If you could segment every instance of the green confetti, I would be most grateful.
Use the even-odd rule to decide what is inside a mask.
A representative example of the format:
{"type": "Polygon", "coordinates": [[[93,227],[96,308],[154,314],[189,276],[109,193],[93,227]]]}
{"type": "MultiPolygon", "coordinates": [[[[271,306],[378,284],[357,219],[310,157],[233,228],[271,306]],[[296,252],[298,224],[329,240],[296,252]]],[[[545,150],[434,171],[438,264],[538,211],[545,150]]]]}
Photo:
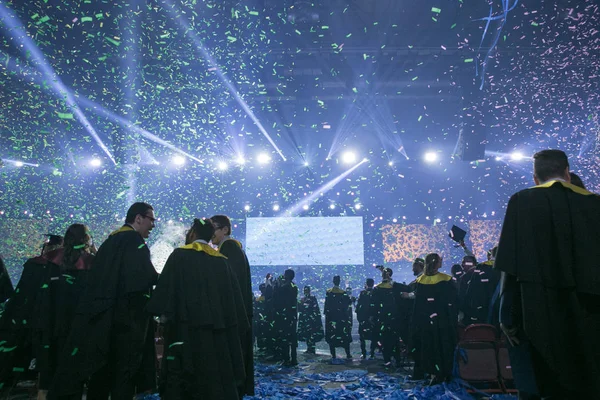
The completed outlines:
{"type": "Polygon", "coordinates": [[[171,348],[175,346],[183,345],[185,343],[183,342],[175,342],[171,344],[170,343],[169,348],[171,348]]]}
{"type": "Polygon", "coordinates": [[[107,37],[105,37],[105,40],[116,46],[120,46],[120,42],[111,38],[107,37]]]}
{"type": "Polygon", "coordinates": [[[74,249],[76,250],[85,248],[86,245],[84,244],[81,245],[73,246],[73,250],[74,249]]]}
{"type": "Polygon", "coordinates": [[[82,17],[81,20],[82,24],[84,22],[92,22],[93,20],[93,18],[91,17],[89,17],[85,16],[87,17],[82,17]]]}
{"type": "Polygon", "coordinates": [[[531,25],[535,27],[539,26],[539,24],[535,22],[532,22],[531,25]]]}
{"type": "Polygon", "coordinates": [[[75,356],[78,352],[79,349],[77,347],[75,348],[74,348],[71,354],[71,356],[75,356]]]}
{"type": "Polygon", "coordinates": [[[441,9],[436,7],[432,7],[431,11],[439,14],[440,12],[441,14],[441,9]]]}
{"type": "Polygon", "coordinates": [[[468,58],[470,59],[465,59],[464,62],[466,63],[470,63],[474,61],[474,59],[472,58],[468,58]]]}
{"type": "Polygon", "coordinates": [[[63,113],[57,112],[58,117],[61,119],[74,119],[74,117],[72,113],[63,113]]]}
{"type": "Polygon", "coordinates": [[[138,249],[139,249],[143,248],[146,244],[145,243],[140,245],[139,244],[138,249]]]}
{"type": "Polygon", "coordinates": [[[45,16],[40,19],[40,20],[36,22],[36,25],[40,25],[45,22],[49,21],[50,18],[47,16],[45,16]]]}

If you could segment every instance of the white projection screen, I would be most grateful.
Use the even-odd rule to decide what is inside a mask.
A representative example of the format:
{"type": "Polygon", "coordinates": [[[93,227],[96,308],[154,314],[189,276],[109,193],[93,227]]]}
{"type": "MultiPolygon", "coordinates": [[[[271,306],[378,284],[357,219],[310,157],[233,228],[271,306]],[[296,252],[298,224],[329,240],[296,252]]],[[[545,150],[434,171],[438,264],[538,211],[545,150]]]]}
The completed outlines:
{"type": "Polygon", "coordinates": [[[282,217],[280,218],[246,218],[246,251],[251,265],[316,266],[323,265],[364,265],[363,217],[282,217]]]}

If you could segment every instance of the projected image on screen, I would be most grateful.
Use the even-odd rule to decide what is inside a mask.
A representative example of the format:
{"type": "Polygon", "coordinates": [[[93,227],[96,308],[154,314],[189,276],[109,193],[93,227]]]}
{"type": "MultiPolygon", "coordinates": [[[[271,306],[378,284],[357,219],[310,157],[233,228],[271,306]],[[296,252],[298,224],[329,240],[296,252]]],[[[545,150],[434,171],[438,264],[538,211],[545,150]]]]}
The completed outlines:
{"type": "Polygon", "coordinates": [[[291,217],[289,218],[247,218],[246,223],[246,250],[250,265],[364,265],[363,217],[291,217]]]}

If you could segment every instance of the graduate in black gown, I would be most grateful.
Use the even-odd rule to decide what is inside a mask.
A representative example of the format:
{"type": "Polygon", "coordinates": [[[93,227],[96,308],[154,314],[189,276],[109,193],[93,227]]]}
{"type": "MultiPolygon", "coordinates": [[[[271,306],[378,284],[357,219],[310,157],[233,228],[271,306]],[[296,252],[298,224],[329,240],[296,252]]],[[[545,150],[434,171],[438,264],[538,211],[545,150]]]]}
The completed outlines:
{"type": "Polygon", "coordinates": [[[361,357],[363,360],[367,358],[366,341],[370,341],[370,358],[375,359],[375,350],[377,347],[377,340],[375,337],[371,306],[372,306],[371,296],[373,292],[374,282],[373,278],[368,278],[366,281],[364,290],[361,291],[358,297],[356,308],[355,308],[357,319],[359,323],[359,336],[361,351],[361,357]]]}
{"type": "Polygon", "coordinates": [[[14,294],[14,289],[9,275],[4,262],[0,256],[0,306],[9,298],[14,294]]]}
{"type": "Polygon", "coordinates": [[[46,254],[47,262],[46,275],[42,282],[36,301],[36,319],[32,321],[34,353],[36,358],[36,369],[39,373],[38,392],[38,399],[45,398],[45,393],[49,388],[52,381],[57,364],[57,358],[63,348],[71,327],[71,323],[75,314],[88,272],[91,268],[93,260],[93,244],[87,227],[82,224],[72,224],[65,233],[63,247],[52,251],[46,254]]]}
{"type": "Polygon", "coordinates": [[[350,348],[350,344],[352,340],[351,332],[352,328],[352,320],[350,311],[352,302],[350,296],[343,290],[339,286],[341,282],[340,276],[334,276],[333,281],[334,286],[327,290],[324,309],[326,323],[325,334],[326,340],[329,345],[332,358],[336,359],[336,347],[343,347],[346,353],[346,358],[351,359],[350,348]]]}
{"type": "Polygon", "coordinates": [[[253,323],[253,333],[256,340],[256,344],[260,352],[263,354],[266,352],[267,343],[266,342],[266,332],[268,321],[267,323],[265,312],[265,297],[264,293],[265,289],[265,284],[260,284],[259,289],[261,294],[255,298],[254,302],[253,323]]]}
{"type": "Polygon", "coordinates": [[[151,316],[145,309],[158,276],[151,262],[149,249],[145,241],[155,224],[154,209],[147,203],[134,203],[128,210],[124,226],[110,235],[99,248],[90,272],[73,321],[71,331],[59,357],[57,371],[48,395],[49,399],[60,398],[73,398],[79,395],[83,383],[90,378],[87,395],[88,400],[107,399],[110,394],[111,400],[130,400],[137,393],[152,391],[156,388],[156,355],[154,343],[154,323],[151,316]]]}
{"type": "MultiPolygon", "coordinates": [[[[215,231],[211,240],[214,245],[218,246],[219,252],[227,257],[228,263],[238,280],[242,293],[242,298],[249,322],[253,320],[253,297],[250,268],[246,254],[242,246],[241,242],[230,237],[232,230],[231,222],[228,216],[222,215],[216,215],[211,218],[215,231]]],[[[250,396],[254,395],[254,375],[253,334],[251,328],[242,339],[244,354],[244,359],[246,370],[246,379],[243,389],[243,393],[250,396]]]]}
{"type": "Polygon", "coordinates": [[[399,309],[392,279],[393,271],[389,268],[380,267],[382,274],[382,282],[375,286],[371,295],[371,307],[374,323],[375,338],[381,346],[386,366],[391,366],[391,360],[393,356],[399,363],[399,342],[400,338],[399,327],[400,322],[399,309]]]}
{"type": "Polygon", "coordinates": [[[251,329],[242,300],[242,293],[238,281],[225,256],[207,244],[215,231],[209,219],[195,219],[186,237],[186,245],[174,250],[168,259],[147,308],[152,314],[160,317],[164,327],[164,353],[159,383],[161,400],[236,400],[243,397],[243,384],[246,380],[241,338],[251,329]]]}
{"type": "Polygon", "coordinates": [[[316,344],[324,338],[324,333],[321,312],[316,297],[311,294],[311,286],[304,286],[304,296],[298,301],[298,341],[303,341],[307,343],[307,349],[304,353],[311,354],[316,354],[316,344]]]}
{"type": "Polygon", "coordinates": [[[17,375],[28,372],[33,358],[32,335],[33,322],[35,318],[35,307],[42,283],[47,273],[47,260],[44,256],[48,253],[62,246],[63,240],[62,236],[56,235],[48,235],[48,239],[43,245],[41,255],[27,260],[24,265],[21,276],[13,294],[6,303],[0,317],[0,340],[3,349],[0,353],[0,389],[13,383],[17,375]]]}
{"type": "Polygon", "coordinates": [[[468,271],[461,280],[461,284],[464,285],[465,290],[460,293],[459,300],[459,310],[464,314],[463,323],[467,326],[471,324],[484,324],[488,323],[490,313],[491,303],[498,284],[500,279],[500,271],[493,269],[493,258],[492,251],[495,255],[495,248],[489,252],[489,258],[486,262],[479,264],[474,268],[468,271]]]}
{"type": "Polygon", "coordinates": [[[442,259],[437,253],[427,254],[425,261],[425,272],[417,279],[413,317],[412,345],[415,356],[415,370],[419,370],[432,375],[432,383],[440,383],[451,377],[454,351],[457,341],[457,296],[456,289],[451,276],[438,272],[442,264],[442,259]]]}
{"type": "Polygon", "coordinates": [[[298,343],[297,334],[298,312],[298,289],[293,281],[295,274],[292,269],[288,269],[280,279],[274,290],[273,301],[275,314],[274,315],[275,336],[278,342],[278,346],[280,350],[280,359],[285,366],[295,366],[298,364],[297,359],[297,349],[298,343]]]}
{"type": "Polygon", "coordinates": [[[262,333],[264,340],[267,355],[271,361],[276,361],[280,359],[280,351],[278,348],[277,339],[275,335],[274,318],[275,314],[273,296],[276,282],[275,282],[271,273],[268,273],[265,278],[265,282],[262,283],[259,288],[264,297],[264,302],[263,315],[261,316],[262,326],[262,333]]]}
{"type": "Polygon", "coordinates": [[[534,155],[534,179],[537,186],[515,193],[508,203],[494,267],[502,271],[500,323],[513,347],[509,348],[516,386],[521,391],[537,390],[539,396],[561,399],[587,399],[598,398],[600,391],[600,349],[598,342],[600,331],[600,197],[569,183],[569,163],[565,153],[558,150],[544,150],[534,155]],[[526,377],[531,365],[534,373],[533,380],[526,377]]]}

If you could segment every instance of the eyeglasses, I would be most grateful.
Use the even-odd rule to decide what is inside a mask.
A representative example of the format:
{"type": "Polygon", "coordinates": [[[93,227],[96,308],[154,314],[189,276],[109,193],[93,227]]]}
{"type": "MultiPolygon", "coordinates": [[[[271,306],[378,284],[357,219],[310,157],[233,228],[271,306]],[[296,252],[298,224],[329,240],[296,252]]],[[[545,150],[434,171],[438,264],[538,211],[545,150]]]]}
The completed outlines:
{"type": "Polygon", "coordinates": [[[156,219],[147,215],[144,215],[140,214],[141,217],[150,219],[152,223],[155,223],[156,221],[156,219]]]}

